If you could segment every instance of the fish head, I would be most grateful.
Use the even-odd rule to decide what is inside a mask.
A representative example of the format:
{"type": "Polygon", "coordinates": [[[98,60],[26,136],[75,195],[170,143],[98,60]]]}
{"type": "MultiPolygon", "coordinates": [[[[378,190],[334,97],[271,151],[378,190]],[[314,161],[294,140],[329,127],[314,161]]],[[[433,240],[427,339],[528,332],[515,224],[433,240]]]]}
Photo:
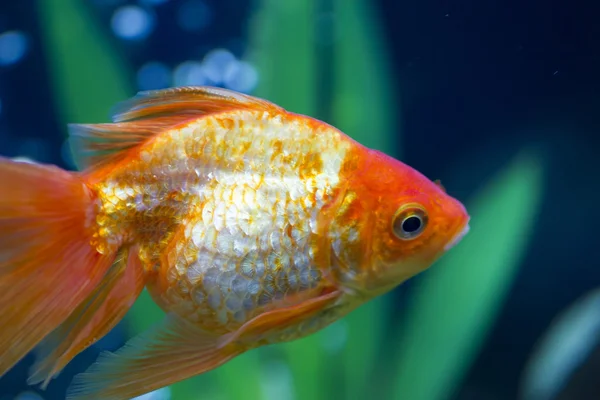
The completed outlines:
{"type": "Polygon", "coordinates": [[[354,205],[340,207],[342,217],[337,229],[343,233],[336,238],[351,238],[355,240],[338,240],[333,247],[335,254],[334,261],[342,272],[344,284],[355,291],[374,296],[390,290],[406,280],[428,268],[447,251],[459,243],[469,230],[469,215],[461,202],[449,195],[441,184],[430,180],[414,169],[395,159],[375,150],[369,150],[367,157],[359,163],[349,182],[347,193],[351,193],[354,205]],[[354,209],[349,218],[347,208],[354,209]],[[353,230],[349,235],[348,226],[353,230]]]}

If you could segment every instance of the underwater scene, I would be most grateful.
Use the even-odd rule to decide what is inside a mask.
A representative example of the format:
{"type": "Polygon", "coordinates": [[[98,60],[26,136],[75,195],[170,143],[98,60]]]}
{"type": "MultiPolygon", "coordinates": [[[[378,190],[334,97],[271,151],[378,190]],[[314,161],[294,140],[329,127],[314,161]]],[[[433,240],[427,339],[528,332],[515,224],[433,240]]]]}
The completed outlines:
{"type": "Polygon", "coordinates": [[[5,0],[0,3],[0,400],[364,400],[600,400],[600,260],[598,256],[600,216],[600,26],[596,20],[600,8],[595,2],[459,0],[5,0]]]}

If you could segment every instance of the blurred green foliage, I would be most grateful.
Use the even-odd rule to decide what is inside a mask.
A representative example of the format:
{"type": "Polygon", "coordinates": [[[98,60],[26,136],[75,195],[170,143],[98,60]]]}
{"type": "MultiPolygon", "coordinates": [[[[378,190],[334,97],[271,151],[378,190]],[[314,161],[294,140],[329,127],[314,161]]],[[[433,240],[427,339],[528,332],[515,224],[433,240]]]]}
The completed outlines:
{"type": "Polygon", "coordinates": [[[456,248],[449,252],[425,275],[410,302],[408,315],[399,328],[400,338],[394,371],[396,378],[393,399],[404,399],[442,400],[447,398],[457,387],[476,355],[499,310],[523,256],[537,218],[543,181],[542,161],[536,152],[524,151],[482,189],[466,206],[471,216],[471,231],[456,248]]]}
{"type": "Polygon", "coordinates": [[[110,39],[101,28],[88,7],[81,0],[63,0],[58,7],[56,2],[49,0],[40,0],[38,9],[45,47],[52,80],[53,92],[56,96],[57,111],[64,121],[70,123],[105,122],[110,107],[133,93],[133,85],[128,65],[111,44],[110,39]]]}
{"type": "MultiPolygon", "coordinates": [[[[262,0],[250,33],[254,61],[259,67],[261,82],[256,94],[269,99],[292,111],[317,116],[332,124],[367,146],[395,153],[400,135],[392,127],[393,94],[387,88],[391,79],[385,50],[381,48],[384,42],[371,2],[360,0],[312,1],[300,0],[288,1],[262,0]],[[319,94],[331,100],[333,104],[323,106],[332,113],[318,109],[319,94]],[[330,57],[333,68],[323,64],[318,54],[330,57]],[[332,92],[325,92],[318,85],[324,83],[332,92]]],[[[382,342],[389,301],[387,295],[358,309],[344,320],[312,336],[280,346],[284,352],[292,373],[294,397],[298,399],[327,399],[335,395],[349,399],[363,399],[370,392],[370,377],[377,364],[378,345],[382,342]],[[341,341],[340,347],[333,353],[325,350],[322,343],[341,341]]]]}
{"type": "MultiPolygon", "coordinates": [[[[334,398],[361,399],[372,397],[374,389],[381,398],[432,400],[446,399],[457,386],[476,354],[507,291],[525,249],[542,189],[542,163],[534,154],[523,153],[466,204],[472,216],[472,232],[421,280],[411,300],[408,314],[398,323],[390,323],[392,293],[366,304],[341,321],[314,335],[291,343],[250,352],[207,374],[173,385],[171,397],[175,399],[285,399],[314,400],[334,398]]],[[[399,157],[401,135],[396,125],[399,100],[389,89],[393,75],[390,71],[385,44],[373,7],[367,0],[261,0],[258,4],[250,31],[251,57],[259,69],[260,85],[255,94],[273,101],[294,112],[318,116],[333,124],[363,144],[399,157]],[[330,22],[329,41],[317,28],[317,11],[325,4],[334,17],[330,22]],[[330,103],[321,111],[319,96],[324,96],[330,103]],[[329,54],[327,68],[319,54],[329,54]],[[317,46],[324,46],[324,53],[315,52],[317,46]],[[325,91],[317,82],[328,82],[325,91]]],[[[104,122],[111,106],[134,93],[129,67],[79,0],[65,0],[62,8],[41,0],[39,10],[46,41],[48,56],[60,114],[65,122],[104,122]]],[[[132,336],[161,319],[162,313],[145,291],[126,318],[132,336]]]]}

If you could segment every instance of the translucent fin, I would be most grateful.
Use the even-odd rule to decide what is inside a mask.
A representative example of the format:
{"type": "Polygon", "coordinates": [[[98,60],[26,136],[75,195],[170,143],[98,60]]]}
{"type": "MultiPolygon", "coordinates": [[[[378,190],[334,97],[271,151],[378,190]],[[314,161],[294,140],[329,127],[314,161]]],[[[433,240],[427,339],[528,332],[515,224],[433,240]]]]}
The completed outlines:
{"type": "Polygon", "coordinates": [[[171,117],[165,117],[129,123],[83,124],[69,124],[69,139],[72,155],[77,167],[81,170],[91,168],[99,168],[111,163],[116,164],[128,155],[128,151],[135,148],[148,141],[161,132],[195,117],[178,115],[171,117]]]}
{"type": "Polygon", "coordinates": [[[60,371],[78,354],[106,335],[125,315],[140,294],[144,286],[144,272],[137,253],[137,248],[121,250],[115,263],[105,276],[103,281],[86,300],[72,313],[70,317],[42,342],[37,351],[38,359],[32,369],[28,384],[32,385],[41,383],[44,390],[52,378],[57,376],[60,371]]]}
{"type": "Polygon", "coordinates": [[[341,294],[338,290],[328,293],[293,306],[277,309],[260,314],[245,324],[232,334],[224,335],[222,341],[223,346],[243,340],[243,342],[254,342],[261,339],[262,337],[275,329],[282,329],[300,322],[313,316],[327,307],[335,303],[341,294]]]}
{"type": "Polygon", "coordinates": [[[112,122],[122,122],[136,120],[142,118],[158,117],[167,115],[182,114],[187,115],[191,114],[200,115],[237,109],[256,109],[275,112],[283,112],[282,108],[268,101],[226,89],[204,86],[195,87],[181,87],[141,92],[136,96],[119,104],[113,109],[112,122]]]}
{"type": "Polygon", "coordinates": [[[127,156],[128,151],[142,144],[168,129],[208,114],[239,109],[257,109],[275,112],[283,112],[281,108],[267,101],[225,89],[206,87],[180,87],[168,89],[141,92],[136,96],[117,105],[112,116],[113,123],[101,124],[69,124],[69,140],[74,161],[79,169],[97,168],[118,162],[127,156]]]}
{"type": "Polygon", "coordinates": [[[132,339],[122,348],[115,353],[102,353],[95,364],[86,372],[76,376],[66,396],[70,400],[126,400],[158,389],[213,369],[245,351],[243,347],[233,344],[217,348],[218,337],[202,331],[173,315],[168,315],[163,322],[156,327],[132,339]]]}
{"type": "Polygon", "coordinates": [[[55,167],[17,162],[0,158],[0,371],[0,377],[4,374],[68,317],[90,294],[99,283],[113,262],[115,254],[99,254],[90,244],[91,235],[90,226],[94,221],[92,210],[93,194],[77,174],[70,173],[55,167]]]}

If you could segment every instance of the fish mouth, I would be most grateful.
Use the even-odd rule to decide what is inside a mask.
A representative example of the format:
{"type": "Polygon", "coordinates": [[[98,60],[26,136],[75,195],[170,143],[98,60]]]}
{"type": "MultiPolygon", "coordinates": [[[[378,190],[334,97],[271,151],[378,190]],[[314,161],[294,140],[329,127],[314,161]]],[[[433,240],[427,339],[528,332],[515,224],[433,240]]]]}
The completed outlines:
{"type": "Polygon", "coordinates": [[[458,244],[470,230],[469,220],[467,218],[467,220],[463,226],[462,229],[458,230],[457,232],[451,239],[444,247],[444,251],[448,251],[449,250],[458,244]]]}

